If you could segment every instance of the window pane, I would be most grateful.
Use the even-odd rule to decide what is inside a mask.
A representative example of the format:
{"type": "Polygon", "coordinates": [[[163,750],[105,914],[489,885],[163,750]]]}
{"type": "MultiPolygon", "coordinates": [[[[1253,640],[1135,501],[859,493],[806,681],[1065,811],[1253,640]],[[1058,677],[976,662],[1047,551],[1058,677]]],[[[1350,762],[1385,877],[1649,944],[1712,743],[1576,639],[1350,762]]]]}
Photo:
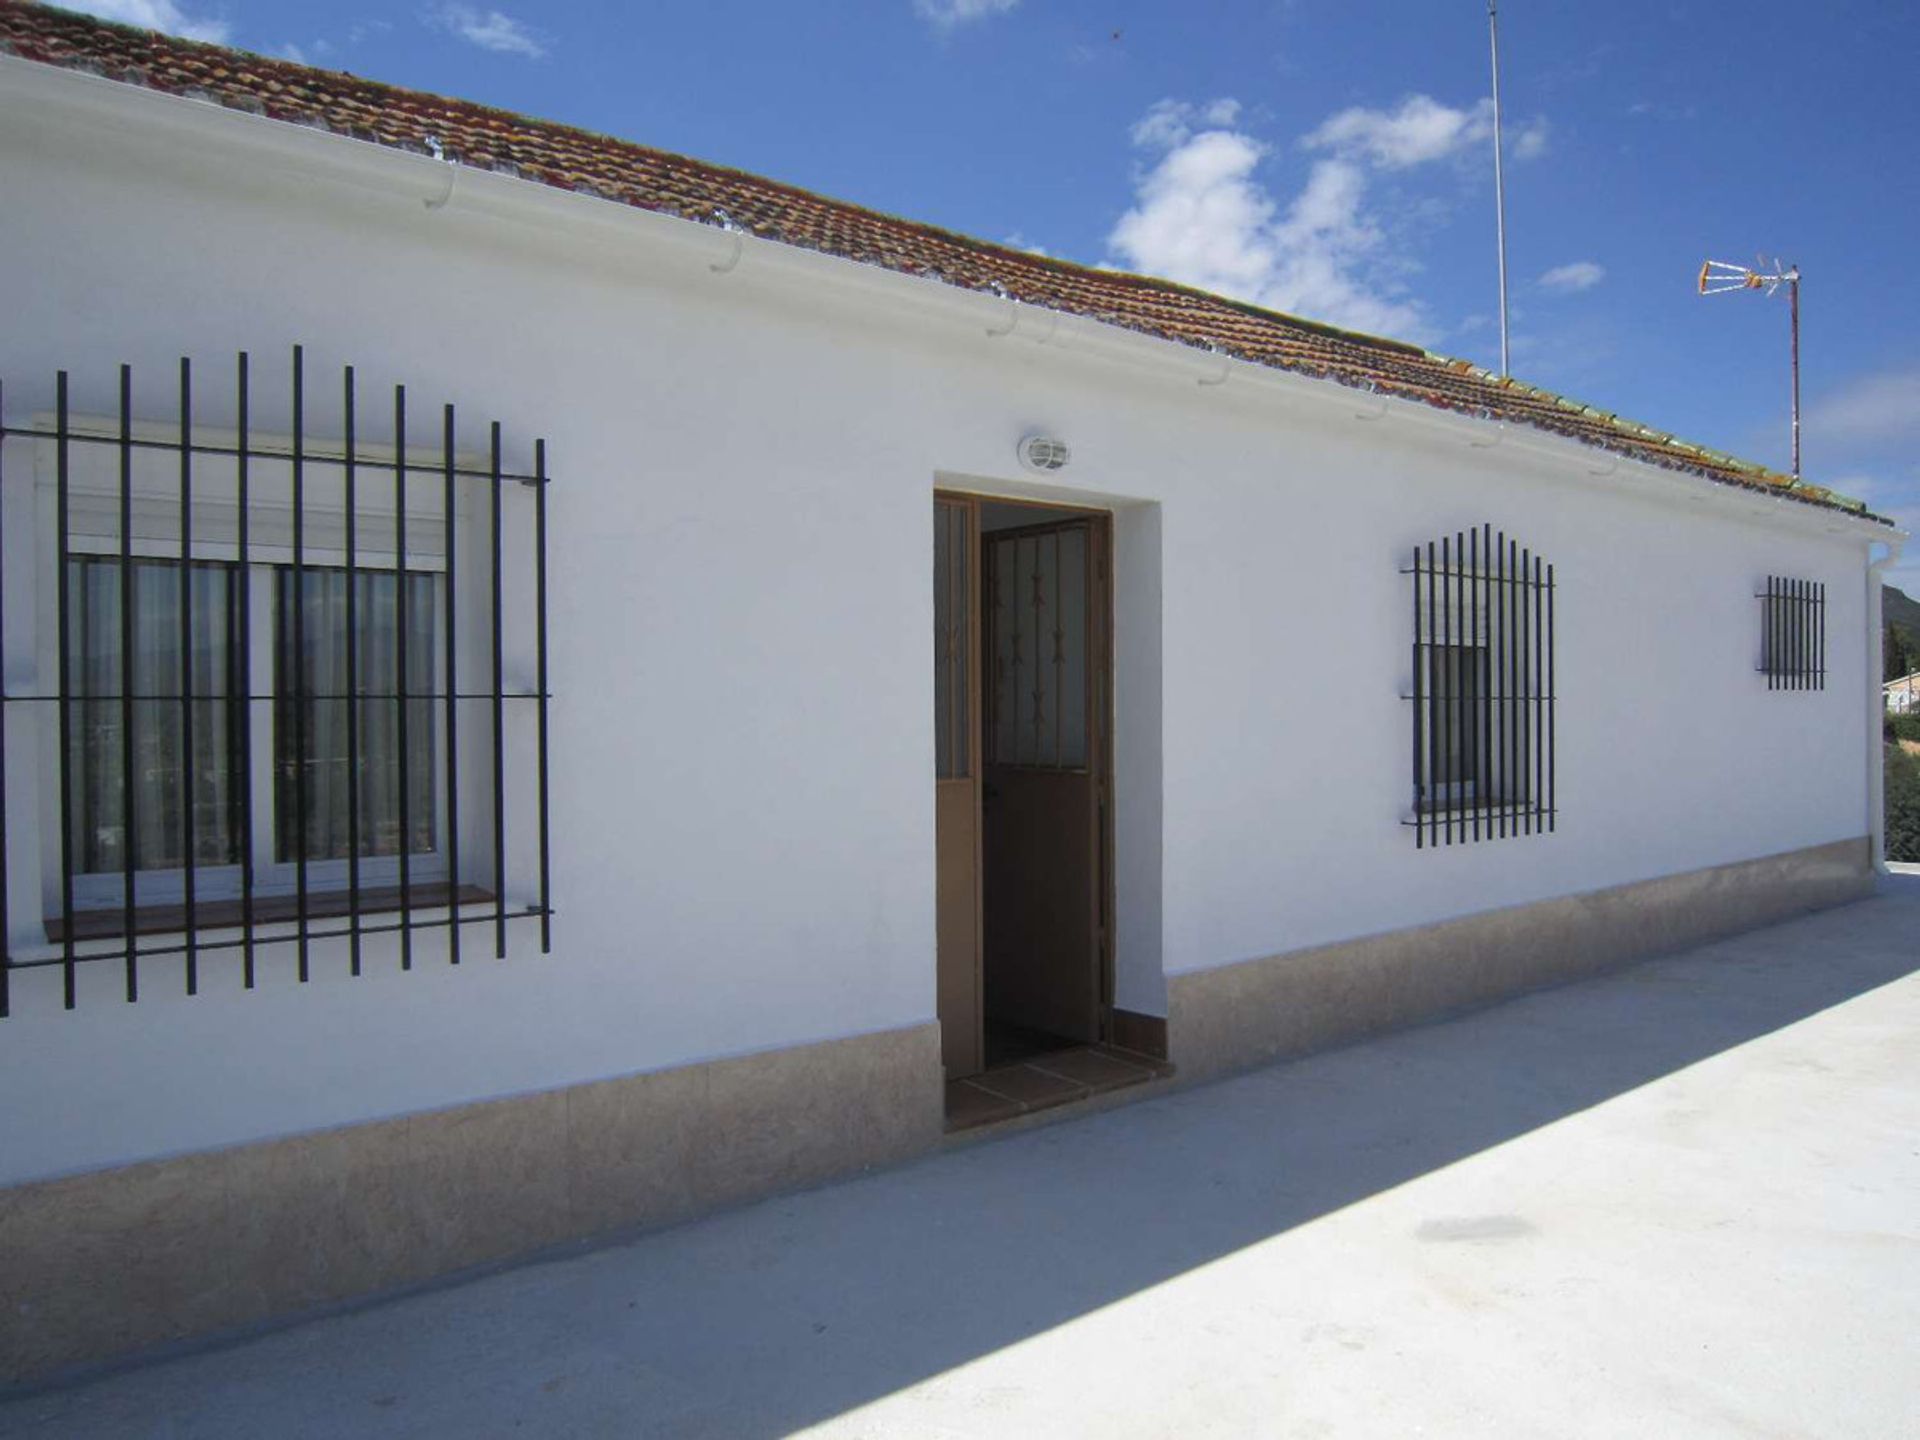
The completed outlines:
{"type": "Polygon", "coordinates": [[[401,710],[405,705],[406,849],[415,854],[436,850],[435,617],[437,577],[410,571],[406,578],[406,701],[400,697],[400,585],[391,571],[355,571],[354,683],[348,683],[347,571],[308,567],[302,571],[301,652],[295,653],[294,572],[283,566],[276,575],[276,854],[285,863],[299,858],[298,806],[304,801],[308,860],[345,859],[355,847],[362,858],[401,854],[402,769],[401,710]],[[303,714],[293,700],[297,675],[307,696],[303,714]],[[352,803],[358,795],[358,846],[352,838],[352,803]],[[349,719],[357,719],[357,737],[349,734],[349,719]]]}
{"type": "Polygon", "coordinates": [[[73,867],[76,874],[124,872],[128,857],[124,728],[130,719],[133,737],[132,868],[142,871],[183,868],[188,859],[201,866],[237,864],[239,857],[237,663],[234,624],[235,569],[227,564],[195,563],[187,572],[192,611],[190,650],[183,653],[181,637],[182,568],[176,561],[133,561],[132,702],[122,704],[121,565],[119,558],[86,556],[69,560],[70,600],[69,663],[75,702],[68,769],[74,808],[73,867]],[[182,688],[190,665],[193,697],[193,793],[187,793],[182,688]]]}

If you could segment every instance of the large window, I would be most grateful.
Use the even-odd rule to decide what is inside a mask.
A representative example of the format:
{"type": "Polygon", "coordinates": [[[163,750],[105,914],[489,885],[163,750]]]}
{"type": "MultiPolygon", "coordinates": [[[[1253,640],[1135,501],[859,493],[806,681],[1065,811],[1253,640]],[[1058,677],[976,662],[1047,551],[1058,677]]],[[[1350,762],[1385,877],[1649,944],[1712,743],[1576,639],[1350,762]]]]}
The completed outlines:
{"type": "Polygon", "coordinates": [[[544,441],[533,441],[513,465],[500,425],[486,427],[483,451],[461,448],[453,406],[438,408],[429,445],[409,445],[406,388],[396,385],[370,440],[358,419],[352,368],[325,404],[310,391],[300,350],[264,402],[246,358],[196,402],[191,363],[144,392],[120,366],[117,415],[74,414],[64,372],[21,421],[0,412],[0,588],[7,757],[0,778],[0,1016],[9,1013],[25,972],[54,977],[65,1005],[75,1005],[80,962],[117,960],[132,1001],[147,962],[163,958],[194,994],[205,955],[234,952],[239,980],[255,984],[255,947],[288,941],[302,982],[314,961],[362,974],[364,939],[389,936],[378,956],[408,968],[424,931],[440,957],[459,964],[463,928],[480,925],[494,955],[507,955],[509,919],[538,918],[542,950],[550,946],[544,441]],[[7,901],[38,892],[41,913],[24,916],[7,901]],[[328,424],[317,435],[306,416],[324,407],[328,424]],[[278,417],[272,432],[254,424],[261,410],[278,417]]]}
{"type": "MultiPolygon", "coordinates": [[[[267,895],[297,887],[291,867],[307,862],[310,882],[323,890],[346,883],[340,861],[418,857],[422,879],[444,874],[435,843],[440,830],[438,575],[409,571],[403,600],[395,572],[358,570],[351,604],[343,568],[275,566],[194,562],[185,588],[179,562],[89,555],[69,560],[69,675],[76,696],[69,743],[72,867],[81,908],[125,907],[125,876],[134,873],[137,906],[179,904],[190,855],[200,898],[215,900],[240,893],[243,850],[252,836],[256,891],[267,895]],[[270,608],[271,651],[250,647],[240,625],[242,587],[270,608]],[[271,765],[271,787],[244,783],[256,757],[271,765]],[[132,594],[120,593],[130,563],[132,594]],[[272,696],[271,705],[253,704],[248,696],[272,696]]],[[[391,864],[374,867],[370,878],[391,880],[391,864]]]]}
{"type": "Polygon", "coordinates": [[[1411,578],[1413,626],[1411,661],[1412,811],[1407,820],[1421,848],[1550,832],[1554,827],[1554,568],[1489,525],[1418,546],[1405,573],[1411,578]]]}

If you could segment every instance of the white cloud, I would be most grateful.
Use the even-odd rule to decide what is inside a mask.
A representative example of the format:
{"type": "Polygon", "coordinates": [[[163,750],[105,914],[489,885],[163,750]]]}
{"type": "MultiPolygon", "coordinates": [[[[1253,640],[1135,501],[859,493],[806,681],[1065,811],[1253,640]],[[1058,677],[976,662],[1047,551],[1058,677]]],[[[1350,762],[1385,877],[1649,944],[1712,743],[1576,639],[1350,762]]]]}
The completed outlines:
{"type": "Polygon", "coordinates": [[[1239,101],[1222,97],[1202,105],[1168,99],[1157,101],[1130,129],[1130,139],[1138,147],[1169,149],[1186,141],[1196,128],[1220,129],[1230,127],[1237,121],[1241,108],[1239,101]]]}
{"type": "Polygon", "coordinates": [[[1580,260],[1554,267],[1541,275],[1537,282],[1541,288],[1562,293],[1576,293],[1593,288],[1603,281],[1607,272],[1601,264],[1588,260],[1580,260]]]}
{"type": "Polygon", "coordinates": [[[485,50],[506,54],[515,54],[534,59],[542,58],[548,51],[545,39],[522,22],[498,10],[482,10],[466,4],[446,2],[429,12],[429,22],[485,50]]]}
{"type": "Polygon", "coordinates": [[[66,0],[68,7],[110,20],[173,34],[184,38],[222,44],[229,40],[232,28],[225,20],[186,14],[171,0],[66,0]]]}
{"type": "MultiPolygon", "coordinates": [[[[1130,129],[1133,142],[1156,157],[1137,182],[1134,200],[1108,237],[1117,263],[1197,287],[1357,330],[1426,342],[1434,330],[1420,305],[1406,294],[1402,276],[1418,265],[1389,245],[1387,228],[1370,203],[1373,176],[1380,172],[1403,173],[1453,157],[1490,135],[1490,104],[1455,109],[1426,96],[1412,96],[1388,111],[1357,107],[1339,112],[1300,140],[1304,149],[1328,152],[1312,162],[1297,193],[1276,192],[1259,174],[1273,150],[1240,127],[1241,107],[1229,99],[1198,105],[1163,99],[1130,129]]],[[[1403,197],[1393,214],[1431,224],[1431,207],[1403,197]]]]}
{"type": "Polygon", "coordinates": [[[914,0],[914,10],[918,15],[942,29],[951,29],[963,24],[1010,12],[1019,4],[1021,0],[914,0]]]}
{"type": "MultiPolygon", "coordinates": [[[[1362,159],[1382,169],[1405,169],[1464,154],[1491,141],[1493,130],[1492,99],[1482,99],[1465,108],[1452,107],[1423,94],[1413,94],[1392,109],[1353,107],[1335,114],[1301,140],[1303,148],[1330,151],[1351,159],[1362,159]]],[[[1536,117],[1516,125],[1509,123],[1503,138],[1505,154],[1518,161],[1536,159],[1548,149],[1549,125],[1544,118],[1536,117]]]]}
{"type": "Polygon", "coordinates": [[[1470,145],[1490,139],[1492,131],[1492,101],[1484,99],[1465,109],[1452,108],[1424,94],[1407,96],[1394,111],[1354,107],[1335,114],[1301,140],[1303,148],[1329,151],[1353,159],[1364,159],[1383,169],[1404,169],[1448,157],[1470,145]]]}
{"type": "Polygon", "coordinates": [[[1523,124],[1511,132],[1510,138],[1504,137],[1504,150],[1515,159],[1522,161],[1535,159],[1546,153],[1549,143],[1549,124],[1544,118],[1536,118],[1523,124]]]}
{"type": "Polygon", "coordinates": [[[1869,374],[1826,396],[1807,409],[1806,429],[1822,438],[1853,443],[1895,441],[1920,438],[1920,367],[1869,374]]]}

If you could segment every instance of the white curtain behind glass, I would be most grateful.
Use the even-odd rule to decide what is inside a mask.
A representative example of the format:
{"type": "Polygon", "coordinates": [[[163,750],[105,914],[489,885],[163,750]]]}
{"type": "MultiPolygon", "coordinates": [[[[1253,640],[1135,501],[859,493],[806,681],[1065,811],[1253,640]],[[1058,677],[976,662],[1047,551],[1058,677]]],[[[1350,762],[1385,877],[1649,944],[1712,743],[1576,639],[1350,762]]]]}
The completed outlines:
{"type": "MultiPolygon", "coordinates": [[[[347,572],[339,569],[305,568],[301,674],[306,695],[304,747],[296,748],[293,571],[282,568],[276,590],[276,719],[275,723],[276,855],[284,863],[299,858],[296,783],[304,784],[307,859],[346,859],[351,842],[349,717],[358,694],[359,854],[363,857],[398,856],[402,842],[398,584],[393,572],[358,571],[355,601],[357,685],[348,681],[347,572]]],[[[411,854],[435,849],[435,612],[437,576],[410,572],[407,577],[407,843],[411,854]]]]}
{"type": "Polygon", "coordinates": [[[67,772],[74,809],[73,860],[75,873],[122,873],[127,863],[125,725],[132,721],[133,868],[140,871],[183,868],[190,850],[196,866],[237,864],[241,827],[237,807],[237,693],[233,636],[235,572],[231,565],[197,563],[190,568],[192,622],[190,659],[181,646],[181,565],[160,559],[133,561],[132,702],[122,704],[121,560],[87,556],[70,560],[70,677],[76,704],[67,772]],[[182,706],[183,672],[190,662],[194,700],[193,794],[187,795],[182,706]],[[193,810],[190,840],[184,811],[193,810]]]}

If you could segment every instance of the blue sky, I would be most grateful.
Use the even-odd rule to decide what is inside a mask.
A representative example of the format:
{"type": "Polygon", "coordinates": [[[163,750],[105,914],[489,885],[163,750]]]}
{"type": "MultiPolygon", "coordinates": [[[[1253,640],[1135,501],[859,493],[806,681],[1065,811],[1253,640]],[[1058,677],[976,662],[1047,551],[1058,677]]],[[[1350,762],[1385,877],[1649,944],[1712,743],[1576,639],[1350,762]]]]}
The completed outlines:
{"type": "MultiPolygon", "coordinates": [[[[78,8],[553,118],[770,176],[873,207],[1076,260],[1148,271],[1498,365],[1485,6],[1481,0],[787,0],[515,0],[387,5],[318,0],[101,0],[78,8]]],[[[1920,274],[1905,274],[1920,227],[1920,85],[1920,7],[1905,3],[1742,4],[1504,0],[1502,34],[1514,374],[1782,470],[1789,464],[1785,296],[1696,296],[1700,261],[1780,258],[1802,267],[1806,473],[1920,529],[1920,274]]],[[[1895,578],[1920,594],[1920,555],[1895,578]]]]}

